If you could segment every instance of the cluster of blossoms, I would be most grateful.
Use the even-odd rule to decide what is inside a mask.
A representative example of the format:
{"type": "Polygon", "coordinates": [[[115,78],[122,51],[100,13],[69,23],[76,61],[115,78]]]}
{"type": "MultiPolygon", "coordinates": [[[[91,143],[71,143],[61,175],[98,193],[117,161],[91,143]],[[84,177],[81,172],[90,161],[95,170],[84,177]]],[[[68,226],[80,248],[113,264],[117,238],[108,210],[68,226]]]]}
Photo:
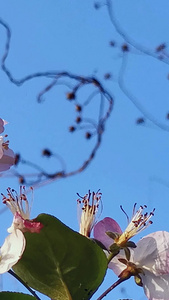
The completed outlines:
{"type": "MultiPolygon", "coordinates": [[[[135,280],[136,284],[143,287],[146,295],[149,300],[169,300],[169,232],[163,231],[154,232],[144,237],[136,244],[130,239],[148,227],[152,223],[151,219],[154,214],[154,210],[148,214],[143,212],[147,206],[142,206],[135,212],[136,205],[134,205],[133,215],[130,222],[128,217],[128,225],[123,233],[119,225],[114,219],[107,217],[97,223],[97,219],[101,201],[101,192],[93,193],[90,192],[83,197],[79,196],[77,202],[80,213],[79,219],[80,225],[80,229],[79,233],[90,239],[92,229],[94,232],[94,239],[103,249],[107,256],[108,268],[112,269],[119,278],[120,282],[128,279],[133,276],[135,280]]],[[[32,233],[39,233],[43,227],[42,223],[30,219],[30,208],[25,191],[24,187],[21,186],[19,196],[16,191],[10,188],[7,189],[7,196],[2,194],[3,202],[11,211],[13,215],[13,219],[12,224],[8,230],[9,235],[5,239],[4,243],[0,249],[0,274],[7,272],[16,264],[21,257],[25,249],[26,243],[24,233],[28,231],[32,233]]],[[[8,170],[15,162],[15,156],[13,152],[9,147],[9,141],[4,139],[8,135],[0,136],[0,172],[8,170]]],[[[4,132],[4,126],[8,123],[0,117],[0,133],[4,132]]],[[[99,299],[103,299],[102,295],[99,299]]]]}
{"type": "MultiPolygon", "coordinates": [[[[42,226],[41,224],[30,220],[30,211],[28,202],[25,193],[24,188],[21,188],[19,197],[15,191],[8,188],[7,191],[8,192],[7,197],[3,195],[3,203],[9,207],[12,212],[14,216],[13,220],[12,225],[8,230],[9,234],[6,238],[0,250],[0,274],[8,271],[12,266],[16,264],[21,257],[24,251],[26,243],[25,238],[23,232],[28,231],[33,232],[37,232],[37,233],[41,230],[42,226]]],[[[8,170],[15,162],[15,156],[13,151],[9,147],[9,140],[4,140],[8,137],[5,135],[0,137],[0,172],[8,170]]],[[[4,127],[7,123],[6,121],[0,118],[0,135],[4,131],[4,127]]]]}
{"type": "Polygon", "coordinates": [[[83,200],[79,201],[83,203],[80,226],[80,232],[88,237],[89,237],[92,229],[94,228],[94,239],[100,243],[106,254],[108,259],[108,268],[112,269],[117,276],[122,280],[126,280],[133,276],[137,285],[142,286],[146,295],[149,300],[169,300],[169,232],[163,231],[154,232],[144,237],[136,244],[129,240],[137,234],[148,227],[153,222],[149,219],[154,215],[154,209],[150,214],[146,213],[143,213],[146,207],[147,206],[141,207],[135,213],[135,205],[132,218],[124,232],[121,229],[118,223],[114,219],[107,217],[96,224],[96,212],[99,206],[100,197],[101,193],[93,193],[92,203],[90,205],[90,191],[89,194],[84,196],[83,200]],[[93,200],[93,199],[97,199],[96,205],[93,200]]]}

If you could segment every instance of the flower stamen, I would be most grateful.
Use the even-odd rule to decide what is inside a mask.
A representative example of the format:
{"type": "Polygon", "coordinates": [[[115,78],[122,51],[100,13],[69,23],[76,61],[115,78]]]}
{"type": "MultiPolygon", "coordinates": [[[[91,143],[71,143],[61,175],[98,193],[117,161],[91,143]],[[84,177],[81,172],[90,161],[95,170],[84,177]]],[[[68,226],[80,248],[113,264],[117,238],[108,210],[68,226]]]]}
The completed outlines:
{"type": "MultiPolygon", "coordinates": [[[[21,185],[20,189],[20,193],[18,196],[17,192],[14,189],[8,188],[7,191],[8,192],[7,197],[3,194],[1,194],[3,197],[3,203],[6,204],[9,209],[10,209],[14,216],[12,225],[9,229],[8,227],[8,232],[12,232],[17,229],[22,230],[20,231],[24,232],[28,231],[34,233],[39,233],[43,226],[41,223],[36,221],[36,219],[30,220],[30,210],[31,210],[25,193],[25,189],[24,185],[23,188],[21,185]]],[[[32,187],[30,189],[33,191],[32,187]]]]}
{"type": "Polygon", "coordinates": [[[98,212],[99,208],[99,204],[101,200],[101,194],[99,189],[96,193],[91,193],[89,189],[88,195],[87,193],[84,197],[81,197],[78,193],[77,195],[82,199],[77,199],[77,204],[79,209],[79,206],[81,211],[80,218],[80,229],[79,233],[85,236],[90,237],[90,235],[91,231],[96,223],[96,216],[98,212]]]}
{"type": "Polygon", "coordinates": [[[3,196],[2,202],[3,201],[4,204],[6,204],[13,214],[18,213],[24,219],[29,219],[30,217],[30,209],[29,204],[27,198],[25,194],[25,187],[23,186],[20,187],[20,192],[19,197],[15,190],[8,187],[7,189],[8,195],[7,193],[7,198],[4,194],[0,194],[3,196]]]}
{"type": "MultiPolygon", "coordinates": [[[[153,223],[150,219],[154,214],[155,209],[154,209],[148,214],[147,212],[143,214],[143,210],[148,207],[146,205],[142,206],[135,212],[136,203],[134,206],[133,212],[133,216],[126,229],[119,237],[115,239],[116,244],[120,246],[124,246],[128,240],[134,236],[139,233],[153,223]]],[[[123,208],[121,206],[122,211],[124,212],[123,208]]],[[[127,215],[126,212],[125,214],[127,215]]]]}

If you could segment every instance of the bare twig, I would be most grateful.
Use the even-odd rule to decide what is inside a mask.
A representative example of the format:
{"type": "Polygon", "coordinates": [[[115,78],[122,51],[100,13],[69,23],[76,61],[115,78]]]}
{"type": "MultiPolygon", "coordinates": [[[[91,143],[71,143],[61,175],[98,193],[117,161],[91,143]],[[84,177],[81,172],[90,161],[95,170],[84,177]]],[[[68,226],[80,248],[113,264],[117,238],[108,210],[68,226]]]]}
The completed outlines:
{"type": "Polygon", "coordinates": [[[140,52],[144,54],[152,57],[155,59],[157,59],[164,63],[169,64],[169,60],[166,54],[164,55],[163,59],[160,58],[159,53],[148,49],[142,45],[138,43],[128,35],[128,34],[121,26],[117,19],[116,19],[113,7],[113,1],[111,0],[106,0],[106,4],[110,20],[112,24],[121,37],[130,45],[134,48],[140,52]]]}
{"type": "Polygon", "coordinates": [[[106,5],[111,23],[120,36],[123,38],[126,43],[127,44],[123,45],[122,62],[118,78],[118,83],[121,90],[135,106],[144,116],[144,117],[150,121],[156,126],[165,131],[169,131],[169,126],[166,125],[157,120],[150,112],[148,112],[137,98],[127,87],[125,84],[124,78],[125,76],[125,72],[127,68],[127,59],[129,54],[133,54],[132,50],[135,49],[141,53],[145,55],[149,56],[157,60],[166,64],[169,64],[169,57],[167,53],[165,51],[165,44],[161,44],[160,46],[153,50],[150,50],[138,43],[133,39],[131,38],[127,32],[123,29],[118,20],[115,16],[115,14],[113,6],[113,0],[106,0],[106,5]],[[129,50],[128,45],[129,45],[134,49],[129,50]],[[124,49],[124,46],[128,48],[124,49]]]}
{"type": "Polygon", "coordinates": [[[122,278],[119,279],[106,290],[97,300],[101,300],[102,299],[110,292],[121,283],[125,281],[127,279],[120,279],[122,278]]]}
{"type": "Polygon", "coordinates": [[[135,106],[144,116],[146,118],[152,122],[155,125],[161,129],[165,131],[169,131],[169,126],[166,125],[160,122],[150,113],[145,109],[141,103],[131,92],[126,86],[125,83],[124,79],[126,68],[127,70],[127,59],[128,55],[127,53],[123,53],[122,60],[122,62],[119,74],[118,81],[119,86],[122,91],[130,100],[135,106]]]}

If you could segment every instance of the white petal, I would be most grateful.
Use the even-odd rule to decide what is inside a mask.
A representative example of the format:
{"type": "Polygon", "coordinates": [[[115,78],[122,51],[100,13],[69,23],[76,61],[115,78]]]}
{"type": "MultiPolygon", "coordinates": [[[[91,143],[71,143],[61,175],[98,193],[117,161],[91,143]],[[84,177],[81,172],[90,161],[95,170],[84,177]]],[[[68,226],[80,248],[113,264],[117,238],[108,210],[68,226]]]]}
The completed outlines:
{"type": "Polygon", "coordinates": [[[148,271],[145,271],[145,275],[141,275],[143,283],[144,290],[146,295],[148,299],[153,300],[169,300],[169,276],[168,274],[159,276],[155,276],[155,275],[148,271]]]}
{"type": "Polygon", "coordinates": [[[12,233],[15,229],[16,231],[15,225],[14,227],[14,223],[12,223],[11,227],[10,227],[7,229],[8,233],[12,233]]]}
{"type": "Polygon", "coordinates": [[[1,252],[0,269],[0,274],[7,272],[11,267],[17,263],[17,262],[21,257],[25,248],[25,238],[23,234],[20,230],[16,229],[11,234],[7,236],[3,245],[1,248],[1,252]]]}
{"type": "MultiPolygon", "coordinates": [[[[119,262],[117,257],[115,257],[114,259],[113,257],[113,261],[112,259],[110,263],[109,262],[108,268],[113,270],[114,274],[115,273],[118,277],[125,268],[126,270],[126,265],[121,263],[122,262],[119,262]]],[[[123,257],[118,257],[121,258],[123,257]]],[[[125,258],[124,256],[123,258],[125,258]]]]}
{"type": "Polygon", "coordinates": [[[169,273],[169,233],[164,231],[157,231],[159,232],[152,233],[148,235],[142,239],[137,243],[137,247],[134,251],[134,257],[133,259],[136,264],[137,261],[139,265],[152,272],[156,275],[164,274],[169,273]]]}
{"type": "MultiPolygon", "coordinates": [[[[119,276],[124,269],[126,269],[127,266],[119,261],[119,259],[125,259],[126,261],[126,258],[124,250],[120,250],[120,253],[113,258],[110,262],[108,266],[108,268],[113,270],[116,275],[119,276]]],[[[133,251],[134,250],[130,249],[130,261],[133,262],[133,251]]]]}

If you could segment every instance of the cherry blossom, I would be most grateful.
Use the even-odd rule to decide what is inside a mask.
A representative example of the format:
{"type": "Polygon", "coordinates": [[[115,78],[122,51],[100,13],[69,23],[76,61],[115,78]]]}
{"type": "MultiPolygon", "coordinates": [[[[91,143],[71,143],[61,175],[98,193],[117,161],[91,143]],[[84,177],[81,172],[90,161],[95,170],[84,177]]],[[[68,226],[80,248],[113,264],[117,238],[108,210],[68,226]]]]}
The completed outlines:
{"type": "Polygon", "coordinates": [[[87,237],[90,237],[91,231],[96,223],[96,218],[98,211],[99,207],[99,203],[101,200],[101,194],[99,191],[96,193],[91,193],[89,190],[89,193],[77,200],[78,208],[80,212],[79,222],[80,224],[80,229],[79,233],[87,237]]]}
{"type": "Polygon", "coordinates": [[[25,193],[25,187],[20,187],[20,194],[18,195],[14,189],[8,188],[7,191],[8,193],[6,198],[6,196],[2,194],[3,198],[3,203],[6,204],[9,209],[10,209],[14,216],[12,225],[8,230],[8,232],[12,232],[16,229],[18,229],[24,232],[28,231],[34,233],[34,232],[39,233],[43,226],[40,222],[37,222],[33,220],[30,220],[30,211],[31,209],[25,193]]]}
{"type": "MultiPolygon", "coordinates": [[[[114,271],[116,275],[125,280],[134,275],[135,281],[138,285],[143,286],[145,294],[149,300],[169,300],[169,233],[165,231],[157,231],[159,232],[152,233],[148,235],[143,238],[136,244],[136,248],[130,248],[130,258],[128,259],[124,250],[120,250],[119,254],[112,258],[108,266],[108,267],[114,271]]],[[[108,231],[121,233],[121,229],[116,221],[110,218],[106,218],[95,225],[94,232],[94,237],[98,240],[109,250],[112,243],[112,239],[105,233],[108,231]]]]}
{"type": "Polygon", "coordinates": [[[153,300],[169,300],[169,232],[161,231],[157,231],[159,232],[152,233],[146,236],[139,241],[136,248],[130,250],[130,262],[127,261],[123,250],[115,257],[112,260],[109,264],[109,268],[110,268],[121,278],[125,276],[134,276],[137,284],[139,279],[139,285],[143,286],[146,295],[148,299],[153,300]],[[133,271],[129,275],[127,271],[129,265],[129,270],[132,263],[133,271]]]}
{"type": "Polygon", "coordinates": [[[110,246],[114,242],[120,247],[121,247],[125,246],[126,242],[140,232],[148,227],[153,222],[149,219],[154,215],[154,210],[148,214],[147,212],[143,214],[143,210],[147,207],[145,206],[140,206],[140,208],[135,213],[135,204],[134,206],[133,214],[132,218],[124,232],[123,232],[118,224],[114,219],[107,217],[99,222],[98,222],[94,228],[94,237],[100,241],[106,246],[107,246],[107,242],[110,246]],[[114,241],[109,237],[106,235],[110,232],[111,233],[115,233],[114,237],[114,241]]]}
{"type": "Polygon", "coordinates": [[[4,242],[4,243],[0,249],[0,274],[4,273],[10,270],[12,266],[16,264],[21,257],[24,251],[25,247],[25,239],[23,233],[19,230],[17,229],[7,236],[4,242]]]}
{"type": "Polygon", "coordinates": [[[25,192],[25,188],[21,186],[20,191],[20,195],[16,194],[15,190],[9,188],[7,189],[8,193],[7,197],[2,194],[3,198],[3,203],[7,205],[13,214],[14,216],[13,220],[12,225],[8,230],[9,234],[0,250],[0,274],[8,271],[12,266],[16,264],[21,257],[25,249],[26,241],[24,236],[24,232],[28,231],[32,233],[39,233],[43,226],[40,222],[28,219],[30,218],[30,209],[28,201],[25,192]]]}

